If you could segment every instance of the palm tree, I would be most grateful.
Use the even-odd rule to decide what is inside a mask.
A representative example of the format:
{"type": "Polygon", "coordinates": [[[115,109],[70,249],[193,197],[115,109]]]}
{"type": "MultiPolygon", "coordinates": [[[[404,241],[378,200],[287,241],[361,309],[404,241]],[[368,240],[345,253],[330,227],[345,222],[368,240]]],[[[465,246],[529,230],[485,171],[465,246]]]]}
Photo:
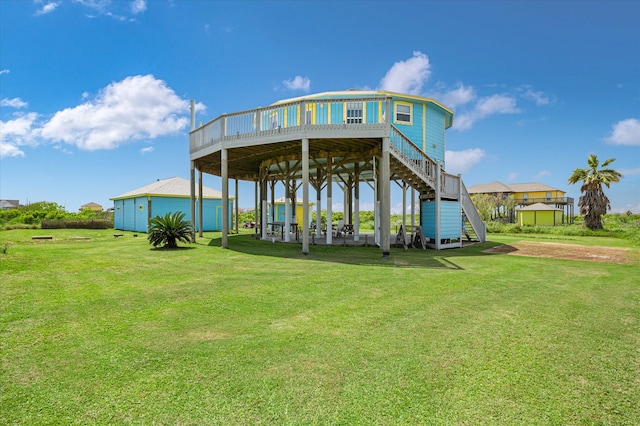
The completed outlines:
{"type": "Polygon", "coordinates": [[[604,184],[608,189],[611,183],[618,183],[623,174],[611,169],[605,168],[615,160],[615,158],[608,159],[601,164],[602,169],[598,169],[599,161],[596,155],[592,154],[588,157],[588,168],[584,169],[576,168],[568,180],[568,184],[574,184],[582,181],[581,194],[578,205],[580,209],[580,213],[584,215],[584,223],[587,228],[592,230],[603,228],[601,218],[611,206],[609,200],[604,193],[602,186],[604,184]]]}
{"type": "Polygon", "coordinates": [[[150,223],[148,239],[154,247],[161,245],[167,248],[177,248],[177,240],[186,243],[191,242],[192,226],[190,222],[182,220],[186,214],[180,211],[175,213],[168,213],[163,216],[157,216],[151,219],[150,223]]]}

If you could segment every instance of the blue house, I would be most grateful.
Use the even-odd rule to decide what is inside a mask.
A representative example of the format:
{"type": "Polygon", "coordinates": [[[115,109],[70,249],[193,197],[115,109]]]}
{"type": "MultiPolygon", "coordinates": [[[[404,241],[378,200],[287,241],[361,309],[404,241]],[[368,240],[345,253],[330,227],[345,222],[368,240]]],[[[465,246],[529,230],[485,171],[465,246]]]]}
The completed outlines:
{"type": "MultiPolygon", "coordinates": [[[[114,229],[141,232],[147,232],[150,218],[157,216],[163,216],[167,213],[172,213],[180,211],[186,213],[185,220],[191,220],[190,195],[190,181],[179,177],[160,180],[155,182],[112,198],[114,205],[114,229]]],[[[203,185],[202,227],[204,231],[217,231],[222,230],[222,196],[221,192],[203,185]]],[[[200,223],[198,213],[201,209],[197,208],[194,220],[196,227],[200,223]]],[[[233,199],[227,201],[229,214],[233,205],[233,199]]],[[[196,187],[196,202],[201,201],[196,187]]]]}
{"type": "MultiPolygon", "coordinates": [[[[434,99],[385,91],[366,91],[351,90],[316,94],[279,101],[269,106],[223,115],[190,131],[190,154],[193,177],[196,170],[223,177],[223,201],[228,195],[227,179],[246,180],[256,182],[256,211],[260,212],[261,237],[266,239],[267,201],[278,183],[284,186],[286,199],[303,200],[303,217],[308,217],[310,191],[315,191],[317,212],[325,205],[329,222],[335,198],[345,206],[344,219],[354,230],[354,238],[358,238],[358,217],[361,186],[373,188],[376,220],[376,242],[387,257],[391,243],[390,216],[390,198],[391,182],[397,183],[405,193],[408,189],[419,197],[420,212],[419,225],[428,245],[437,249],[462,246],[462,218],[468,221],[480,241],[485,240],[485,228],[459,175],[447,174],[445,160],[446,130],[453,125],[454,112],[434,99]],[[342,190],[340,197],[333,198],[334,185],[342,190]]],[[[303,233],[303,253],[308,253],[308,228],[303,233]]],[[[222,246],[227,245],[224,228],[222,246]]]]}

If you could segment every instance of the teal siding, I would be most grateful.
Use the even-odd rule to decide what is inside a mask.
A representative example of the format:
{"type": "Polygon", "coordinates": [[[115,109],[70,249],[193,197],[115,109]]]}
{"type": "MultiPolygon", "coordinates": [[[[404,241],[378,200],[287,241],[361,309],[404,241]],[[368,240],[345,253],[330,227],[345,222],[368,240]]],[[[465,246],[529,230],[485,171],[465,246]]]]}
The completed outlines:
{"type": "MultiPolygon", "coordinates": [[[[191,216],[190,199],[186,197],[152,197],[152,216],[163,216],[167,213],[173,213],[179,211],[185,213],[185,220],[191,221],[191,216]]],[[[217,231],[221,230],[222,220],[221,199],[215,199],[205,198],[203,201],[203,231],[217,231]]],[[[232,209],[233,203],[230,199],[229,204],[229,227],[232,227],[232,209]]],[[[196,198],[196,216],[195,221],[197,226],[199,222],[199,208],[198,204],[200,200],[196,198]]]]}
{"type": "Polygon", "coordinates": [[[126,199],[114,201],[114,229],[125,230],[140,232],[147,232],[148,228],[148,202],[146,197],[142,196],[143,197],[134,197],[126,199]]]}
{"type": "MultiPolygon", "coordinates": [[[[422,150],[423,148],[422,114],[422,103],[412,102],[413,108],[412,125],[403,124],[395,121],[395,98],[392,107],[392,115],[393,113],[392,121],[393,125],[418,147],[422,150]]],[[[406,102],[409,100],[397,99],[406,102]]]]}
{"type": "Polygon", "coordinates": [[[114,229],[118,229],[122,230],[124,226],[124,204],[123,200],[115,200],[114,203],[114,229]]]}
{"type": "MultiPolygon", "coordinates": [[[[460,203],[455,201],[440,201],[440,239],[459,239],[461,236],[461,210],[460,203]]],[[[421,216],[420,220],[424,235],[432,240],[436,239],[436,201],[424,201],[421,206],[421,216]]]]}
{"type": "Polygon", "coordinates": [[[442,201],[440,207],[441,214],[440,221],[440,235],[441,239],[459,239],[461,236],[461,208],[459,202],[447,201],[442,201]]]}
{"type": "MultiPolygon", "coordinates": [[[[139,232],[148,232],[149,217],[162,216],[168,213],[183,212],[185,216],[184,220],[191,221],[190,197],[164,197],[152,196],[149,203],[146,196],[141,196],[118,200],[114,200],[114,229],[125,230],[139,232]]],[[[203,210],[203,231],[219,231],[222,227],[221,199],[204,199],[203,210]]],[[[229,214],[229,227],[232,226],[233,201],[230,199],[228,208],[229,214]]],[[[196,226],[199,221],[198,214],[199,208],[196,200],[196,226]]]]}
{"type": "Polygon", "coordinates": [[[436,203],[433,201],[426,201],[422,203],[420,211],[421,215],[420,220],[423,231],[424,236],[432,240],[436,240],[436,203]]]}
{"type": "Polygon", "coordinates": [[[445,121],[444,112],[439,108],[431,104],[427,104],[426,119],[426,139],[427,156],[428,155],[437,162],[439,160],[444,168],[445,162],[444,154],[445,152],[445,121]]]}

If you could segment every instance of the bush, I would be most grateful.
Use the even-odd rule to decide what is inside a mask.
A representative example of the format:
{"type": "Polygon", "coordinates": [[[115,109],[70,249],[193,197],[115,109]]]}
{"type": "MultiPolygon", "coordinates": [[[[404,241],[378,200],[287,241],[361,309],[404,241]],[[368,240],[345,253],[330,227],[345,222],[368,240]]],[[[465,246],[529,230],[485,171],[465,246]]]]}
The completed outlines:
{"type": "Polygon", "coordinates": [[[87,220],[59,219],[57,220],[43,220],[41,225],[42,229],[108,229],[113,228],[113,221],[107,219],[87,220]]]}
{"type": "Polygon", "coordinates": [[[177,248],[177,242],[179,241],[187,243],[191,241],[191,236],[193,229],[191,222],[183,220],[186,214],[182,212],[168,213],[163,216],[156,216],[150,220],[148,240],[155,247],[161,245],[167,248],[177,248]]]}

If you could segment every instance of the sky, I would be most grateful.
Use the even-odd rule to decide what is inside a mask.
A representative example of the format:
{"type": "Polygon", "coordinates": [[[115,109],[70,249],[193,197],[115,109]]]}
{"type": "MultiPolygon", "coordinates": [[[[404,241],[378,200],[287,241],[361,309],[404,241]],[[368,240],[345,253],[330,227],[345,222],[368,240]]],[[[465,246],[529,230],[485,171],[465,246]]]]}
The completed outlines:
{"type": "MultiPolygon", "coordinates": [[[[206,123],[222,114],[265,106],[279,100],[328,91],[352,89],[387,90],[432,98],[454,110],[454,124],[446,133],[446,171],[461,174],[466,186],[493,182],[514,183],[541,182],[565,191],[578,202],[580,186],[566,183],[574,168],[587,168],[587,156],[595,153],[601,161],[615,157],[611,167],[624,174],[620,182],[605,190],[614,212],[640,211],[640,2],[635,0],[447,1],[342,1],[68,0],[0,0],[0,199],[17,199],[23,204],[39,201],[55,202],[74,212],[90,201],[112,208],[111,198],[161,179],[177,176],[189,179],[189,100],[197,101],[197,120],[206,123]]],[[[254,184],[240,181],[239,206],[253,208],[254,184]]],[[[392,212],[402,206],[401,190],[392,184],[392,212]]],[[[220,178],[205,174],[204,185],[221,190],[220,178]]],[[[366,210],[374,195],[363,191],[361,209],[366,210]]]]}

